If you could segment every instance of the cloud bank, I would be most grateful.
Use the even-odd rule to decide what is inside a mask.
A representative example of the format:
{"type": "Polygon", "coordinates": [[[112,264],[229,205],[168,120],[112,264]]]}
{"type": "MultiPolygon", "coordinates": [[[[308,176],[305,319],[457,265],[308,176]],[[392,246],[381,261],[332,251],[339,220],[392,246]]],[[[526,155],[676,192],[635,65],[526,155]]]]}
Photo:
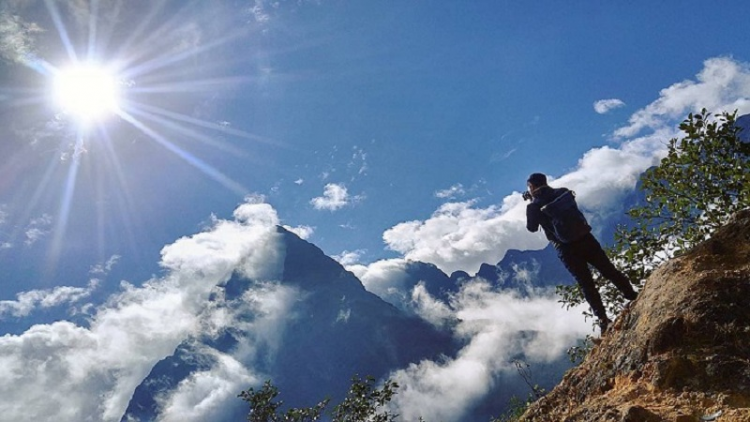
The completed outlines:
{"type": "Polygon", "coordinates": [[[564,310],[551,290],[535,297],[523,298],[512,292],[496,290],[481,278],[463,285],[458,293],[446,304],[435,299],[418,286],[414,291],[422,303],[430,305],[419,307],[424,312],[429,312],[432,317],[441,316],[459,321],[454,331],[456,336],[467,343],[455,358],[447,358],[441,361],[424,361],[394,372],[389,376],[401,386],[391,405],[393,410],[407,420],[416,420],[420,417],[430,420],[463,421],[467,411],[488,394],[501,377],[516,371],[512,361],[521,354],[528,363],[550,362],[560,358],[568,347],[591,331],[591,327],[583,319],[580,310],[564,310]]]}
{"type": "Polygon", "coordinates": [[[750,112],[750,64],[725,57],[718,57],[705,60],[703,69],[696,75],[695,80],[686,80],[672,85],[662,90],[658,99],[632,115],[629,120],[629,124],[614,132],[617,137],[626,138],[634,136],[645,130],[657,131],[667,126],[673,126],[675,121],[680,121],[685,118],[688,113],[698,111],[704,107],[713,112],[730,111],[739,110],[740,115],[750,112]]]}
{"type": "Polygon", "coordinates": [[[73,304],[81,300],[90,296],[99,284],[98,280],[92,278],[87,287],[58,286],[52,289],[33,290],[19,293],[14,301],[6,300],[0,301],[0,319],[4,319],[8,316],[17,317],[26,317],[38,308],[49,308],[59,306],[66,304],[73,304]]]}
{"type": "Polygon", "coordinates": [[[397,259],[381,260],[368,265],[363,265],[339,259],[340,262],[360,280],[368,291],[375,294],[384,300],[402,309],[408,309],[412,307],[410,287],[405,284],[408,277],[406,270],[408,262],[403,259],[397,259]]]}
{"type": "MultiPolygon", "coordinates": [[[[212,312],[207,299],[214,287],[236,273],[258,280],[277,280],[283,264],[283,250],[280,237],[275,227],[279,220],[274,209],[269,205],[250,198],[235,210],[233,220],[215,220],[207,231],[183,238],[163,248],[161,264],[167,270],[164,277],[148,281],[139,287],[123,283],[122,292],[113,296],[93,313],[88,329],[66,321],[36,326],[19,335],[7,335],[0,338],[0,391],[4,398],[0,404],[0,414],[9,420],[119,421],[135,388],[159,360],[172,353],[176,346],[191,335],[232,321],[230,316],[212,312]]],[[[241,384],[245,387],[254,380],[252,374],[238,371],[230,356],[221,356],[215,372],[198,374],[181,385],[177,395],[167,399],[170,420],[204,420],[211,412],[213,400],[228,393],[220,387],[231,386],[232,394],[236,394],[235,386],[241,384]]],[[[74,300],[86,294],[86,290],[58,289],[23,293],[15,303],[2,305],[6,312],[24,313],[29,307],[74,300]]],[[[262,301],[247,299],[249,306],[273,306],[286,300],[294,292],[280,291],[271,283],[264,290],[254,292],[262,301]]],[[[277,316],[284,313],[283,306],[277,305],[278,312],[267,311],[264,326],[256,331],[258,337],[270,342],[284,320],[277,316]]]]}
{"type": "MultiPolygon", "coordinates": [[[[456,340],[466,345],[455,355],[435,361],[426,360],[392,372],[389,376],[400,385],[391,407],[392,411],[401,415],[404,420],[418,420],[420,416],[427,420],[457,421],[466,420],[466,414],[475,404],[484,399],[504,377],[516,375],[513,360],[520,357],[529,364],[548,363],[561,358],[566,350],[578,340],[591,332],[591,325],[584,320],[581,308],[564,310],[552,289],[530,290],[531,295],[523,297],[513,290],[504,290],[481,278],[473,278],[461,284],[457,292],[444,299],[431,296],[423,280],[414,285],[407,271],[409,263],[403,259],[381,260],[368,266],[356,265],[346,267],[361,280],[367,289],[399,308],[414,313],[437,327],[451,327],[456,340]]],[[[508,277],[527,280],[537,268],[514,267],[508,277]]]]}
{"type": "Polygon", "coordinates": [[[250,386],[257,386],[269,376],[256,373],[255,365],[246,366],[245,362],[252,362],[258,355],[258,349],[267,348],[262,355],[273,354],[278,348],[291,307],[299,298],[299,291],[295,288],[274,283],[260,283],[237,299],[215,304],[201,314],[201,329],[204,334],[217,335],[222,328],[231,327],[242,330],[248,336],[239,339],[240,343],[232,354],[223,353],[197,343],[202,360],[207,358],[214,360],[209,369],[196,372],[178,384],[175,390],[158,398],[161,410],[159,421],[168,422],[229,420],[233,406],[227,404],[236,404],[238,392],[250,386]]]}

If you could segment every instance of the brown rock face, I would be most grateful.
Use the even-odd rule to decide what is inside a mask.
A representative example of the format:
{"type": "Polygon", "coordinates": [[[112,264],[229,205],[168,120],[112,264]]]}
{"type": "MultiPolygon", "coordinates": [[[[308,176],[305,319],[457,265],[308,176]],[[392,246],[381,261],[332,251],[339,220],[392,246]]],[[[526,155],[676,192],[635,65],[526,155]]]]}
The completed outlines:
{"type": "Polygon", "coordinates": [[[701,421],[701,417],[722,413],[715,420],[719,422],[750,422],[750,209],[739,213],[710,239],[683,256],[672,260],[656,270],[647,281],[638,298],[621,313],[604,338],[590,353],[581,365],[571,370],[549,394],[532,405],[520,420],[525,422],[564,421],[604,422],[701,421]]]}

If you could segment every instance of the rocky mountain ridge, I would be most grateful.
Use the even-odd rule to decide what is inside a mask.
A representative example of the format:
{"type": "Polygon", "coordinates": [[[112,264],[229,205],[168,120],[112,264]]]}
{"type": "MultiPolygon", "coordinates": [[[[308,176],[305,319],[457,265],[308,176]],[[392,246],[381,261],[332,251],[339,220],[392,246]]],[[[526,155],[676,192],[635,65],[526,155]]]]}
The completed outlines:
{"type": "Polygon", "coordinates": [[[750,307],[746,306],[750,293],[750,209],[738,213],[709,240],[658,268],[647,281],[638,298],[621,313],[604,338],[589,354],[583,363],[567,373],[559,385],[528,409],[520,421],[643,422],[669,421],[686,422],[709,420],[740,422],[750,422],[750,307]]]}

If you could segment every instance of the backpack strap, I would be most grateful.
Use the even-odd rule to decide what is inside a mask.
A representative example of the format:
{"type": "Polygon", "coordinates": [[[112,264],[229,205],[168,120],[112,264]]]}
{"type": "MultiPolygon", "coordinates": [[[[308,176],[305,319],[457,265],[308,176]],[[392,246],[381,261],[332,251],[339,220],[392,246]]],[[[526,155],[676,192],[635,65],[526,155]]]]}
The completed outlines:
{"type": "Polygon", "coordinates": [[[555,237],[563,243],[570,243],[580,238],[589,233],[591,229],[584,216],[578,208],[575,199],[575,193],[568,189],[552,201],[539,209],[550,218],[555,237]]]}
{"type": "Polygon", "coordinates": [[[568,190],[547,204],[541,207],[540,210],[548,216],[553,217],[557,216],[561,213],[570,209],[570,208],[577,207],[575,200],[575,192],[571,190],[568,190]]]}

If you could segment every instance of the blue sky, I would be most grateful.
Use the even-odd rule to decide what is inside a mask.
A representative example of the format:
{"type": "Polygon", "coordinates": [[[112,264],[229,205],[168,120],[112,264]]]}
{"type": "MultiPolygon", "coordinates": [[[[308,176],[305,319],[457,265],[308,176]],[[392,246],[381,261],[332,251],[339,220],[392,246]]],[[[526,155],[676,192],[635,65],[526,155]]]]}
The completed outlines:
{"type": "MultiPolygon", "coordinates": [[[[239,228],[243,222],[286,225],[350,267],[370,288],[407,258],[433,262],[445,271],[476,271],[481,262],[498,262],[508,249],[541,249],[545,239],[524,231],[522,191],[529,172],[546,172],[559,184],[574,188],[594,226],[621,211],[620,200],[634,188],[638,173],[657,161],[682,118],[698,109],[750,111],[750,45],[741,38],[750,6],[743,2],[601,2],[267,1],[13,1],[0,4],[0,327],[11,333],[0,344],[9,354],[30,338],[54,337],[62,349],[112,335],[111,327],[126,327],[124,310],[104,301],[112,294],[135,309],[164,309],[148,293],[185,282],[200,263],[225,269],[217,251],[234,250],[232,235],[245,234],[259,251],[264,237],[239,228]],[[91,61],[110,71],[120,92],[119,105],[84,125],[67,104],[52,100],[56,78],[73,63],[91,61]],[[65,318],[91,327],[49,323],[26,331],[33,324],[65,318]]],[[[107,411],[116,414],[133,383],[156,358],[190,330],[182,326],[158,338],[127,337],[133,345],[154,342],[155,352],[133,355],[133,362],[101,361],[101,371],[136,371],[117,384],[107,411]]],[[[188,283],[198,296],[168,315],[190,321],[207,289],[188,283]]],[[[19,352],[16,363],[27,366],[19,352]]]]}
{"type": "MultiPolygon", "coordinates": [[[[90,269],[115,259],[113,279],[139,283],[158,273],[160,248],[210,224],[212,216],[227,218],[246,196],[261,197],[275,208],[283,224],[293,227],[329,254],[362,264],[398,257],[430,260],[448,272],[459,269],[475,272],[480,262],[498,262],[506,249],[544,246],[521,231],[491,225],[494,217],[502,218],[530,172],[541,171],[558,178],[580,169],[582,157],[601,148],[619,150],[628,142],[659,133],[645,150],[652,151],[686,114],[700,106],[745,108],[748,46],[737,39],[745,5],[738,2],[708,9],[699,2],[612,4],[540,2],[273,2],[260,0],[247,2],[140,2],[9,2],[2,7],[2,57],[3,181],[0,187],[0,255],[4,300],[28,289],[88,285],[90,269]],[[54,75],[72,63],[90,60],[112,68],[118,79],[122,111],[84,127],[50,98],[54,75]],[[483,222],[492,239],[474,239],[483,222]],[[729,82],[716,82],[724,72],[733,72],[729,82]],[[609,105],[597,111],[596,102],[609,105]]],[[[639,163],[622,174],[614,196],[631,187],[639,163]]]]}
{"type": "MultiPolygon", "coordinates": [[[[506,196],[523,188],[526,174],[539,170],[558,177],[574,170],[587,150],[604,146],[616,148],[626,139],[612,136],[638,112],[659,100],[661,90],[696,78],[710,59],[723,58],[746,71],[749,48],[737,40],[745,5],[736,3],[708,10],[698,2],[623,5],[496,2],[258,2],[163,2],[163,6],[100,2],[98,10],[79,1],[51,8],[34,2],[8,3],[3,9],[3,99],[5,178],[0,194],[5,292],[8,297],[31,286],[86,285],[88,269],[119,255],[118,276],[137,283],[158,271],[158,253],[162,246],[207,224],[212,214],[226,218],[246,195],[261,195],[277,210],[284,225],[306,228],[308,238],[333,256],[355,251],[361,264],[405,255],[383,243],[383,233],[405,221],[425,221],[445,203],[470,201],[479,210],[501,204],[506,196]],[[132,117],[148,127],[143,130],[115,114],[80,135],[85,153],[75,156],[77,124],[49,99],[51,70],[39,70],[39,62],[57,69],[88,59],[117,69],[123,101],[129,102],[132,117]],[[594,103],[614,99],[617,106],[605,113],[596,113],[594,103]],[[66,182],[75,180],[75,188],[66,200],[66,182]],[[99,14],[99,20],[87,19],[89,11],[99,14]]],[[[677,121],[690,111],[689,104],[661,120],[677,121]]],[[[503,247],[493,256],[482,256],[491,262],[502,258],[503,247]]],[[[475,261],[462,270],[475,271],[475,261]]]]}

